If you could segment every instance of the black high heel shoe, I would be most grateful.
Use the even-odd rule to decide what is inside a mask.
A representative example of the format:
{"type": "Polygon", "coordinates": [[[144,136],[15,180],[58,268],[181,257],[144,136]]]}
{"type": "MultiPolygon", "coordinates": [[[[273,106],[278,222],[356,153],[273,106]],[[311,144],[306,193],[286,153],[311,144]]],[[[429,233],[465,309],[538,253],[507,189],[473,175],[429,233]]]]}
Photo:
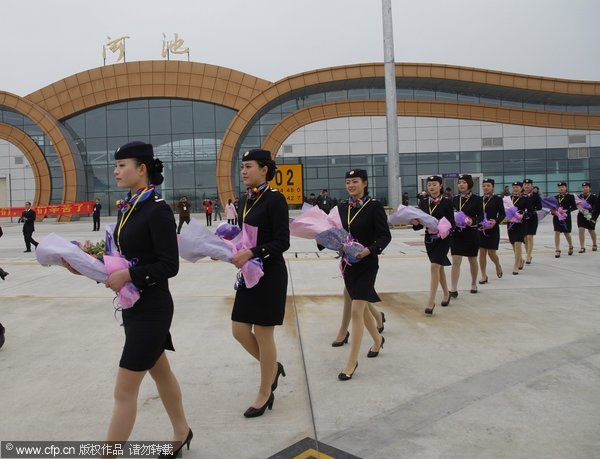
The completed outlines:
{"type": "Polygon", "coordinates": [[[338,347],[343,346],[343,345],[348,343],[348,340],[350,335],[348,331],[347,330],[345,338],[341,341],[336,341],[332,342],[331,346],[334,347],[338,347]]]}
{"type": "Polygon", "coordinates": [[[386,321],[385,315],[382,311],[381,313],[382,321],[382,326],[379,328],[378,326],[378,332],[381,334],[384,330],[384,324],[386,321]]]}
{"type": "Polygon", "coordinates": [[[274,395],[272,392],[266,403],[262,407],[256,408],[252,406],[247,409],[244,413],[245,418],[250,418],[262,416],[267,408],[271,411],[274,401],[274,395]]]}
{"type": "Polygon", "coordinates": [[[458,296],[458,291],[449,291],[451,297],[453,298],[457,298],[458,296]]]}
{"type": "MultiPolygon", "coordinates": [[[[378,357],[379,351],[372,351],[371,348],[368,352],[367,357],[370,358],[378,357]]],[[[382,341],[380,346],[380,350],[382,349],[385,342],[385,337],[382,336],[382,341]]]]}
{"type": "Polygon", "coordinates": [[[273,393],[275,391],[278,386],[278,380],[280,375],[281,375],[286,378],[286,374],[283,365],[279,362],[277,362],[277,367],[278,367],[276,376],[274,381],[271,387],[273,393]]]}
{"type": "MultiPolygon", "coordinates": [[[[425,314],[429,316],[431,316],[432,315],[435,308],[435,302],[431,308],[426,308],[425,310],[425,314]]],[[[448,300],[448,304],[449,302],[451,300],[448,300]]]]}
{"type": "Polygon", "coordinates": [[[449,293],[447,300],[443,301],[441,301],[441,306],[443,307],[447,307],[449,304],[451,300],[452,297],[449,293]]]}
{"type": "Polygon", "coordinates": [[[486,284],[488,283],[488,279],[487,276],[485,280],[483,280],[483,279],[478,282],[478,283],[484,285],[482,284],[486,284]]]}
{"type": "Polygon", "coordinates": [[[353,375],[355,372],[358,366],[358,362],[357,361],[354,370],[353,369],[352,373],[348,374],[342,372],[338,374],[338,379],[341,381],[346,381],[352,379],[353,375]]]}
{"type": "Polygon", "coordinates": [[[0,278],[3,280],[5,280],[6,276],[10,274],[9,273],[0,268],[0,278]]]}
{"type": "Polygon", "coordinates": [[[175,448],[171,454],[162,454],[158,456],[159,459],[174,458],[178,457],[178,456],[180,452],[183,448],[184,446],[188,446],[187,447],[188,452],[190,448],[190,444],[193,437],[193,433],[191,429],[190,428],[188,434],[186,438],[176,450],[175,448]]]}

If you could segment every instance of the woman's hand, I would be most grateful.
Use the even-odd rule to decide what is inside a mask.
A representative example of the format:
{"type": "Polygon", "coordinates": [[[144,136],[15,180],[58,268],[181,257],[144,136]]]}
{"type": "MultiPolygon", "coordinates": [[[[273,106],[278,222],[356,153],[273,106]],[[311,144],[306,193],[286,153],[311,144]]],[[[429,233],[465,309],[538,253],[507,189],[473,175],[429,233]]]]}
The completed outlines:
{"type": "Polygon", "coordinates": [[[245,249],[238,252],[234,255],[232,259],[232,263],[239,269],[241,269],[244,264],[252,258],[254,257],[252,251],[248,249],[245,249]]]}
{"type": "Polygon", "coordinates": [[[123,269],[111,273],[105,283],[106,288],[109,288],[115,292],[119,292],[126,283],[131,281],[131,277],[128,269],[123,269]]]}
{"type": "Polygon", "coordinates": [[[361,259],[366,257],[370,255],[371,253],[369,249],[368,248],[364,248],[361,252],[357,254],[356,258],[361,259]]]}
{"type": "Polygon", "coordinates": [[[417,226],[421,224],[419,220],[417,219],[414,219],[410,220],[410,222],[413,226],[417,226]]]}
{"type": "Polygon", "coordinates": [[[62,260],[63,265],[67,270],[73,274],[77,275],[81,275],[81,273],[74,269],[65,259],[61,257],[61,262],[62,260]]]}
{"type": "Polygon", "coordinates": [[[489,220],[489,221],[491,225],[490,228],[493,228],[497,224],[496,220],[492,219],[489,220]]]}

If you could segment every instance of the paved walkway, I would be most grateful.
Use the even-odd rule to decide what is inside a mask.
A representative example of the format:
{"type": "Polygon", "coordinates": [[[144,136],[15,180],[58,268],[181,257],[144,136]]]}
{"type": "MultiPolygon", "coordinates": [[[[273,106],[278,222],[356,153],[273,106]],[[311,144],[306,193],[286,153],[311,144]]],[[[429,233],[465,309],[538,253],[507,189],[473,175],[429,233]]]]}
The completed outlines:
{"type": "MultiPolygon", "coordinates": [[[[365,335],[357,372],[350,382],[337,381],[350,347],[331,348],[340,318],[342,281],[338,277],[337,260],[329,253],[316,253],[313,242],[295,239],[286,255],[290,277],[286,320],[276,333],[280,357],[288,376],[280,381],[273,410],[254,420],[241,415],[253,400],[258,386],[258,367],[230,335],[230,317],[235,267],[217,261],[182,262],[179,274],[171,283],[176,309],[172,332],[177,352],[168,354],[182,387],[187,415],[195,435],[186,458],[231,458],[308,457],[307,444],[324,457],[346,457],[335,449],[363,458],[435,458],[439,457],[576,458],[599,457],[600,445],[600,281],[600,251],[553,258],[551,221],[543,220],[540,227],[534,259],[518,276],[511,276],[512,251],[504,240],[499,251],[505,274],[501,280],[490,274],[490,283],[470,295],[467,262],[463,266],[458,298],[447,308],[437,307],[433,317],[424,316],[429,268],[420,233],[407,229],[392,230],[393,240],[382,258],[377,287],[384,301],[380,305],[387,318],[384,349],[376,360],[363,357],[371,344],[365,335]],[[309,437],[292,452],[283,450],[309,437]]],[[[56,267],[41,267],[24,248],[20,225],[2,223],[5,235],[0,240],[0,266],[11,274],[0,285],[0,320],[6,328],[6,344],[0,351],[0,440],[103,440],[112,408],[112,391],[123,339],[119,318],[113,317],[112,296],[108,289],[56,267]]],[[[139,412],[132,440],[169,439],[169,423],[151,379],[146,377],[139,398],[139,412]]],[[[99,239],[101,234],[90,231],[91,222],[37,224],[36,240],[53,231],[69,239],[99,239]]]]}

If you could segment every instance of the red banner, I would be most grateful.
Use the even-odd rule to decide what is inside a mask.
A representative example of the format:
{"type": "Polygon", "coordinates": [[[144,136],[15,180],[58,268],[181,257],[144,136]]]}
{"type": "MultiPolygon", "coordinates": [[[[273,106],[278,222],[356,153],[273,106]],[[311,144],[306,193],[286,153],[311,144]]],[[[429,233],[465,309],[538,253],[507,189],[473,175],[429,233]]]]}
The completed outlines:
{"type": "MultiPolygon", "coordinates": [[[[31,207],[36,213],[36,218],[54,215],[89,214],[93,212],[94,201],[87,202],[80,202],[42,206],[31,207]]],[[[23,211],[25,211],[25,207],[15,207],[11,208],[0,208],[0,218],[5,217],[20,217],[23,211]]]]}

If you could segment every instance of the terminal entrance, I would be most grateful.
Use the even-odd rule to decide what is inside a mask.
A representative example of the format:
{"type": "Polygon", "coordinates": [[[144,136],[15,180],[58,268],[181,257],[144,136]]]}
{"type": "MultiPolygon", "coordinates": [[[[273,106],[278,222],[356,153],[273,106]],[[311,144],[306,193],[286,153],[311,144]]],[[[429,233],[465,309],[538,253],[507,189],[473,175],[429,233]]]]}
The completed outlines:
{"type": "MultiPolygon", "coordinates": [[[[458,176],[461,174],[455,173],[450,173],[446,174],[442,174],[443,181],[442,188],[443,192],[446,188],[450,188],[452,195],[458,194],[458,176]]],[[[472,192],[478,195],[481,195],[481,183],[483,179],[483,174],[479,173],[471,173],[470,175],[472,176],[474,184],[472,190],[472,192]]],[[[419,178],[420,187],[420,191],[427,191],[427,178],[431,175],[421,175],[417,178],[419,178]]],[[[467,171],[465,174],[469,174],[467,171]]]]}

